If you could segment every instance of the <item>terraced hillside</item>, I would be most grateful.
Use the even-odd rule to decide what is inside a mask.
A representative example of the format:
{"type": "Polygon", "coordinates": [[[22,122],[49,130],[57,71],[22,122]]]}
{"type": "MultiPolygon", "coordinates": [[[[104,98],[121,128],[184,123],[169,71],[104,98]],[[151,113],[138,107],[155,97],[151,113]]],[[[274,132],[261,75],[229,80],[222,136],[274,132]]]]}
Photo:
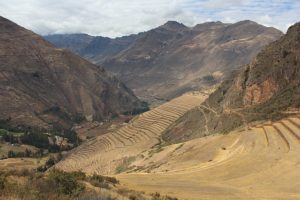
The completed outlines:
{"type": "Polygon", "coordinates": [[[275,122],[268,122],[251,127],[245,131],[236,131],[226,135],[214,135],[203,138],[191,140],[185,143],[171,145],[163,148],[161,151],[153,155],[149,156],[149,152],[144,152],[142,157],[131,164],[139,167],[140,171],[127,174],[120,174],[117,177],[124,185],[133,189],[149,192],[155,192],[157,191],[178,197],[181,199],[215,199],[229,200],[238,199],[286,199],[300,199],[300,116],[298,115],[275,122]]]}
{"type": "Polygon", "coordinates": [[[138,116],[138,117],[134,119],[128,124],[114,132],[103,135],[89,141],[72,152],[70,154],[66,159],[58,163],[57,167],[67,171],[78,170],[91,174],[93,173],[104,174],[113,174],[118,167],[132,159],[142,152],[147,150],[156,145],[161,144],[161,135],[167,128],[189,110],[201,104],[206,99],[208,94],[204,93],[194,93],[196,92],[183,95],[175,99],[138,116]]]}

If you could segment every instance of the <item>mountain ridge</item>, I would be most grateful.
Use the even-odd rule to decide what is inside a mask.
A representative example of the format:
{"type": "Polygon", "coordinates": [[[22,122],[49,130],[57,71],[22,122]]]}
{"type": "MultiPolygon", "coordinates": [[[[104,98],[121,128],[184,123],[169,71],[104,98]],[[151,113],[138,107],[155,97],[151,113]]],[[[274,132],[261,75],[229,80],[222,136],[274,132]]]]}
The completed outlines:
{"type": "Polygon", "coordinates": [[[81,53],[82,56],[103,67],[118,77],[141,98],[150,102],[159,99],[168,100],[180,95],[185,92],[213,85],[227,78],[229,71],[234,70],[249,62],[263,46],[279,38],[283,33],[273,28],[269,28],[248,20],[232,24],[227,24],[220,22],[209,22],[197,25],[193,27],[189,27],[175,21],[170,21],[158,27],[145,32],[130,36],[132,38],[118,38],[112,42],[112,39],[108,46],[100,43],[93,45],[92,41],[90,45],[93,47],[89,53],[81,53]],[[125,41],[121,47],[116,44],[121,40],[125,41]],[[100,50],[98,55],[94,52],[100,50]],[[108,49],[116,49],[112,52],[108,49]]]}

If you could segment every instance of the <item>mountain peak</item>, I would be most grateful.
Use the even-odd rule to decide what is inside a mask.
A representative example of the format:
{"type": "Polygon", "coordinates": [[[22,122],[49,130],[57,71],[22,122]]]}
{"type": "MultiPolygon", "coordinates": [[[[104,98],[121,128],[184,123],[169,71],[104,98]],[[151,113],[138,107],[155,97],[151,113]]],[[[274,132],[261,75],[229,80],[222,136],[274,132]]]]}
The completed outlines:
{"type": "Polygon", "coordinates": [[[185,25],[176,21],[167,21],[164,25],[160,26],[167,29],[173,29],[171,30],[178,29],[183,29],[187,28],[185,25]]]}

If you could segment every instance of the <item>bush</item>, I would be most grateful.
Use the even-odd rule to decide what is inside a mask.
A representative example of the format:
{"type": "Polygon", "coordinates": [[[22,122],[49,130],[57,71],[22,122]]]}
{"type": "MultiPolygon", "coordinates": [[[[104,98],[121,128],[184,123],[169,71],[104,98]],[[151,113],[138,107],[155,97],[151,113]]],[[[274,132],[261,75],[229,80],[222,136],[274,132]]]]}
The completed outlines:
{"type": "Polygon", "coordinates": [[[84,189],[85,188],[83,184],[78,182],[78,181],[75,176],[71,173],[69,173],[54,169],[55,170],[51,170],[49,174],[49,181],[50,181],[57,192],[63,194],[71,196],[78,196],[84,189]]]}
{"type": "Polygon", "coordinates": [[[6,178],[5,174],[0,174],[0,191],[2,191],[5,187],[7,181],[6,178]]]}
{"type": "Polygon", "coordinates": [[[89,181],[93,186],[102,188],[106,188],[108,189],[110,184],[114,185],[119,183],[119,182],[116,178],[112,177],[101,176],[99,175],[94,174],[93,176],[89,178],[89,181]]]}

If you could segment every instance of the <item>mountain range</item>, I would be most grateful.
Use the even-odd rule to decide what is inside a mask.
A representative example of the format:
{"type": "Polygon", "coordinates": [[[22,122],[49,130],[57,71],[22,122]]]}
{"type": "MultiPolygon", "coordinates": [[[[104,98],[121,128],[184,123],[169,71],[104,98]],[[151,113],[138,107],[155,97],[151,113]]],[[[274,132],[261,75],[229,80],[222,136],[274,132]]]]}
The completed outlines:
{"type": "Polygon", "coordinates": [[[94,37],[83,34],[53,35],[47,36],[44,38],[61,48],[67,48],[111,72],[121,80],[141,98],[150,102],[157,100],[169,100],[186,92],[218,83],[227,78],[231,72],[250,62],[253,57],[266,45],[282,36],[282,32],[273,28],[266,27],[251,21],[243,21],[233,24],[227,24],[219,22],[210,22],[189,27],[175,21],[170,21],[163,25],[148,31],[134,35],[113,39],[101,37],[94,37]]]}

